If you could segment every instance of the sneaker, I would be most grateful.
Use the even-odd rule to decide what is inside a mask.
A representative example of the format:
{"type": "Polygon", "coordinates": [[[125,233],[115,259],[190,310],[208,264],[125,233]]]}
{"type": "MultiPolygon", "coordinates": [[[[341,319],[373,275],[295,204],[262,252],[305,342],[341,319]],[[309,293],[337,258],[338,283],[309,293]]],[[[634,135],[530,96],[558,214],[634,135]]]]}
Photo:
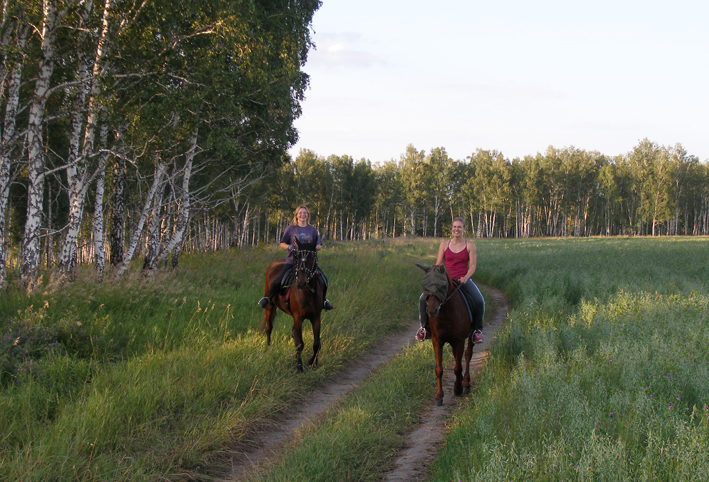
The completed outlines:
{"type": "Polygon", "coordinates": [[[480,330],[476,330],[473,334],[473,342],[476,343],[482,343],[483,341],[483,336],[481,331],[480,330]]]}
{"type": "Polygon", "coordinates": [[[430,339],[431,337],[430,333],[424,327],[420,327],[415,336],[416,341],[423,341],[427,339],[430,339]]]}
{"type": "Polygon", "coordinates": [[[270,300],[268,297],[264,297],[258,301],[258,305],[262,308],[264,309],[267,308],[270,302],[270,300]]]}
{"type": "Polygon", "coordinates": [[[329,300],[326,299],[324,302],[323,306],[325,311],[329,311],[333,309],[334,309],[334,307],[329,300]]]}

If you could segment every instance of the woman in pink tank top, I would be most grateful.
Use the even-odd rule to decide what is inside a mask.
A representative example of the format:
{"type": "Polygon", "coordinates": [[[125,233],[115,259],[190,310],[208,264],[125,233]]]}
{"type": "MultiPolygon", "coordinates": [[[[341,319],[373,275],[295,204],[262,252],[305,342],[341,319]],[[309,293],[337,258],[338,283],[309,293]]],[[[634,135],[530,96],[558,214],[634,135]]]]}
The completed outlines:
{"type": "MultiPolygon", "coordinates": [[[[473,322],[474,332],[473,336],[475,343],[483,342],[482,331],[482,322],[484,314],[484,300],[476,285],[470,280],[476,269],[476,248],[474,243],[464,238],[464,220],[458,216],[452,222],[452,238],[441,243],[439,247],[436,265],[444,264],[448,271],[451,278],[459,280],[463,285],[460,289],[465,289],[470,295],[474,301],[475,311],[473,322]]],[[[416,340],[423,340],[430,337],[430,331],[428,327],[428,319],[425,308],[425,299],[422,294],[419,304],[421,327],[416,335],[416,340]]]]}

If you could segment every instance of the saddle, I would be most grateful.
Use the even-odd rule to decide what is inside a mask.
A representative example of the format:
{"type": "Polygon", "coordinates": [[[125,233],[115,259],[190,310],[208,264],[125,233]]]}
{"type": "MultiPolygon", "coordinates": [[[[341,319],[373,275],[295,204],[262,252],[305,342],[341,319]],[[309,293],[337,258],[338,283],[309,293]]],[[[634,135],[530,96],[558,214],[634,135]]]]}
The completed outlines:
{"type": "MultiPolygon", "coordinates": [[[[296,283],[295,274],[295,270],[291,270],[284,278],[281,282],[281,287],[279,293],[280,297],[287,306],[289,306],[290,292],[290,287],[296,283]]],[[[326,288],[328,284],[328,280],[318,266],[317,273],[326,288]]]]}
{"type": "Polygon", "coordinates": [[[281,282],[281,287],[279,291],[279,296],[283,301],[285,305],[289,307],[290,292],[290,288],[295,282],[295,273],[292,269],[284,278],[281,282]]]}

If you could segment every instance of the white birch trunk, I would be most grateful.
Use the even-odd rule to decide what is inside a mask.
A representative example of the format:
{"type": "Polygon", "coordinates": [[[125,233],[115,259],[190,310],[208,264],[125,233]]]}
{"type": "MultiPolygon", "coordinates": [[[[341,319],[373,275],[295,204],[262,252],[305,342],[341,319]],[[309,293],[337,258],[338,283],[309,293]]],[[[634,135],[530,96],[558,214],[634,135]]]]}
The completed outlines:
{"type": "MultiPolygon", "coordinates": [[[[100,85],[99,80],[105,69],[103,63],[108,43],[110,9],[112,5],[112,0],[106,0],[103,13],[101,34],[96,49],[91,77],[88,74],[85,60],[83,54],[78,76],[82,80],[74,107],[72,127],[72,133],[70,141],[71,155],[67,169],[67,176],[70,204],[69,221],[59,263],[59,271],[63,274],[69,274],[74,268],[77,262],[76,255],[78,235],[82,222],[86,195],[90,181],[89,168],[89,160],[93,157],[99,106],[96,99],[100,92],[100,85]],[[82,151],[79,155],[79,145],[81,133],[84,108],[88,96],[86,127],[84,133],[82,151]]],[[[83,23],[87,25],[91,7],[91,2],[87,2],[83,12],[83,23]]]]}
{"type": "MultiPolygon", "coordinates": [[[[0,140],[0,287],[5,285],[7,278],[6,267],[7,255],[4,242],[5,236],[6,216],[11,178],[11,167],[13,163],[11,153],[17,137],[16,132],[16,124],[19,102],[22,73],[22,63],[18,62],[11,70],[8,82],[7,98],[3,126],[2,136],[0,140]]],[[[18,26],[18,35],[17,44],[19,51],[25,48],[29,26],[18,26]]]]}
{"type": "MultiPolygon", "coordinates": [[[[108,157],[108,153],[104,151],[99,158],[98,174],[95,197],[95,207],[92,226],[93,230],[94,244],[94,252],[95,268],[99,279],[103,278],[105,267],[104,232],[104,204],[105,180],[105,171],[108,157]]],[[[100,138],[102,146],[105,148],[107,143],[107,127],[104,123],[101,128],[100,138]]]]}
{"type": "Polygon", "coordinates": [[[125,272],[137,249],[145,222],[147,218],[154,199],[159,189],[161,190],[164,186],[166,174],[166,165],[159,161],[156,167],[156,173],[152,185],[148,194],[139,219],[133,231],[128,248],[121,263],[116,270],[116,277],[121,277],[125,272]]]}
{"type": "Polygon", "coordinates": [[[157,265],[157,255],[159,250],[160,238],[159,233],[162,222],[162,217],[161,213],[163,200],[163,189],[159,189],[155,196],[154,200],[146,237],[146,245],[147,251],[143,269],[153,271],[157,265]]]}
{"type": "Polygon", "coordinates": [[[190,140],[190,149],[187,154],[183,177],[180,207],[179,208],[178,219],[174,234],[157,258],[158,263],[166,260],[171,252],[173,256],[173,269],[177,265],[176,261],[180,251],[186,229],[188,225],[190,210],[190,192],[189,187],[194,159],[197,151],[197,144],[198,134],[196,130],[190,140]]]}
{"type": "Polygon", "coordinates": [[[56,31],[61,17],[56,10],[56,0],[44,0],[43,5],[44,19],[42,33],[42,56],[40,60],[33,98],[28,115],[28,124],[27,141],[29,148],[29,161],[27,207],[27,213],[22,246],[21,276],[25,284],[32,285],[37,278],[40,256],[40,231],[42,219],[42,213],[45,163],[42,134],[42,127],[46,102],[50,86],[50,81],[54,68],[56,31]]]}

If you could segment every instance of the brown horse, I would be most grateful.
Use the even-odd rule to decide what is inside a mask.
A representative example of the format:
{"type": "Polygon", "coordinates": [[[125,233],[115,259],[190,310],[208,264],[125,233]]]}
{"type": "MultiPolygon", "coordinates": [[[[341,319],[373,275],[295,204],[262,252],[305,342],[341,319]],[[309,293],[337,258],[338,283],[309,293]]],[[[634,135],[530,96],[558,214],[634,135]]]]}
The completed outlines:
{"type": "Polygon", "coordinates": [[[429,267],[414,263],[420,268],[426,272],[422,281],[422,286],[426,301],[426,310],[428,315],[431,332],[431,337],[436,360],[437,392],[434,402],[438,406],[442,405],[444,394],[442,386],[442,354],[445,343],[450,344],[455,360],[454,372],[455,376],[454,393],[457,396],[470,391],[470,362],[473,351],[473,328],[464,299],[464,293],[460,292],[460,283],[452,281],[444,265],[429,267]],[[465,351],[465,372],[463,377],[462,356],[465,351]],[[468,342],[466,348],[466,338],[468,342]]]}
{"type": "MultiPolygon", "coordinates": [[[[307,363],[311,366],[317,365],[320,346],[321,312],[323,308],[324,296],[323,282],[318,272],[317,255],[314,244],[298,244],[298,249],[294,251],[293,284],[286,286],[288,280],[284,278],[281,294],[274,295],[265,311],[261,331],[265,331],[267,338],[267,344],[270,345],[274,319],[278,309],[293,317],[293,323],[292,334],[296,351],[296,367],[298,372],[303,372],[302,353],[304,346],[302,335],[303,320],[307,319],[311,322],[313,333],[313,355],[307,363]]],[[[285,263],[285,259],[273,262],[266,270],[265,294],[267,295],[271,284],[276,281],[285,263]]]]}

